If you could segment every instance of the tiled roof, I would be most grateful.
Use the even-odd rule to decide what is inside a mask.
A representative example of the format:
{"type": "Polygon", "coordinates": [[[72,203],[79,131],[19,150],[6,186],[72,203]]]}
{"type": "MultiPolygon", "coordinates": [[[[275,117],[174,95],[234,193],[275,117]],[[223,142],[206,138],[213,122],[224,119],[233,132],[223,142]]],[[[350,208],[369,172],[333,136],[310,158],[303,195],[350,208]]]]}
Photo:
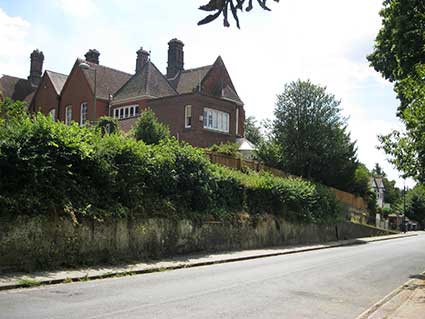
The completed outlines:
{"type": "Polygon", "coordinates": [[[228,85],[222,90],[222,97],[226,98],[227,99],[231,100],[240,104],[244,104],[243,103],[236,92],[228,85]]]}
{"type": "Polygon", "coordinates": [[[212,65],[211,65],[201,67],[187,70],[181,72],[175,79],[169,80],[170,82],[179,94],[190,93],[194,91],[205,77],[210,69],[211,69],[212,65]]]}
{"type": "Polygon", "coordinates": [[[114,100],[122,100],[135,97],[146,96],[157,98],[162,97],[174,95],[178,94],[175,89],[172,88],[170,84],[167,80],[152,62],[148,61],[139,72],[132,76],[128,82],[120,89],[116,93],[114,96],[114,100]]]}
{"type": "Polygon", "coordinates": [[[52,71],[46,70],[46,73],[49,77],[54,87],[57,94],[60,95],[60,94],[68,76],[64,74],[59,73],[52,71]]]}
{"type": "Polygon", "coordinates": [[[2,94],[4,98],[8,97],[13,100],[17,100],[29,102],[31,101],[32,95],[37,88],[32,86],[30,81],[26,79],[19,78],[7,75],[5,75],[0,78],[0,85],[2,89],[2,94]]]}
{"type": "MultiPolygon", "coordinates": [[[[77,61],[78,64],[83,62],[88,64],[92,69],[96,69],[97,84],[96,89],[96,97],[104,99],[109,99],[109,95],[111,95],[118,91],[130,78],[131,74],[104,66],[79,59],[77,61]]],[[[94,72],[91,70],[83,70],[83,74],[84,73],[93,91],[94,88],[94,72]]]]}

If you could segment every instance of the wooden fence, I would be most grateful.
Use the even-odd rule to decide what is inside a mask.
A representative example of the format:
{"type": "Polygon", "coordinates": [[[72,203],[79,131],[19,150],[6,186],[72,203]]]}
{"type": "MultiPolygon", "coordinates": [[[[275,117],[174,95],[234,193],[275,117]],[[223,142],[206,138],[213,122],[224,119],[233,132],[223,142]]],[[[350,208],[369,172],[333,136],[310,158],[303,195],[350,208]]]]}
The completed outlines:
{"type": "MultiPolygon", "coordinates": [[[[280,177],[291,177],[291,175],[277,169],[269,167],[257,161],[249,160],[245,160],[241,158],[237,158],[223,154],[206,151],[206,153],[209,157],[212,163],[219,164],[233,169],[242,171],[244,168],[248,168],[254,171],[265,171],[269,172],[274,175],[280,177]]],[[[335,194],[337,199],[344,204],[353,208],[359,211],[358,214],[367,210],[367,205],[364,199],[347,192],[346,192],[330,187],[330,188],[335,194]]]]}

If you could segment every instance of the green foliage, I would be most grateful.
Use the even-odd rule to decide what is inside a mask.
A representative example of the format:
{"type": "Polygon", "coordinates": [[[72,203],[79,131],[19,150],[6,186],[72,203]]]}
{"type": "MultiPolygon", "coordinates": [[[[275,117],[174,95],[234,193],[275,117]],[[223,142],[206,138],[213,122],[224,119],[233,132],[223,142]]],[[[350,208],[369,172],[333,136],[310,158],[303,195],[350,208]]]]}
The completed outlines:
{"type": "Polygon", "coordinates": [[[402,193],[400,189],[395,186],[396,182],[397,181],[391,180],[387,179],[389,178],[383,177],[383,182],[385,190],[384,195],[384,201],[392,206],[393,205],[397,203],[400,199],[402,195],[402,193]]]}
{"type": "Polygon", "coordinates": [[[369,191],[367,194],[367,207],[370,213],[372,214],[376,214],[377,210],[377,200],[376,193],[373,191],[369,191]]]}
{"type": "Polygon", "coordinates": [[[380,13],[382,20],[382,26],[376,38],[374,52],[367,57],[371,65],[387,79],[391,81],[398,81],[414,73],[415,66],[419,63],[425,64],[425,50],[424,46],[425,40],[425,33],[423,32],[425,24],[425,3],[421,0],[385,0],[383,8],[380,13]]]}
{"type": "Polygon", "coordinates": [[[183,144],[172,138],[164,139],[154,146],[119,134],[104,134],[95,127],[80,127],[75,123],[69,126],[59,122],[53,122],[50,118],[38,114],[32,118],[19,116],[0,123],[0,214],[68,214],[74,221],[83,216],[101,220],[110,216],[130,216],[138,213],[148,217],[160,215],[180,217],[211,214],[219,218],[244,211],[254,214],[269,212],[295,222],[334,222],[340,214],[340,209],[333,194],[327,188],[299,179],[284,179],[265,174],[251,173],[245,174],[211,164],[202,150],[183,144]]]}
{"type": "Polygon", "coordinates": [[[16,102],[7,97],[3,103],[0,99],[0,125],[2,121],[6,121],[20,119],[28,117],[28,113],[26,109],[26,105],[25,103],[20,101],[16,102]]]}
{"type": "Polygon", "coordinates": [[[350,192],[362,197],[368,196],[367,195],[369,191],[369,183],[371,175],[371,174],[367,168],[364,164],[360,163],[358,167],[356,168],[353,181],[352,182],[350,188],[350,192]]]}
{"type": "Polygon", "coordinates": [[[346,129],[345,119],[340,115],[340,102],[336,100],[334,96],[326,92],[326,88],[313,84],[309,81],[299,80],[286,85],[282,94],[278,95],[278,100],[276,106],[271,139],[266,145],[260,146],[259,157],[264,158],[265,150],[272,149],[269,161],[278,161],[277,167],[288,173],[309,179],[344,190],[348,190],[358,165],[356,155],[355,143],[350,141],[350,136],[346,129]]]}
{"type": "Polygon", "coordinates": [[[244,128],[245,134],[245,138],[247,139],[255,145],[257,146],[261,144],[264,140],[264,138],[261,132],[260,128],[257,124],[257,122],[255,118],[251,116],[247,118],[246,117],[244,128]]]}
{"type": "Polygon", "coordinates": [[[136,140],[140,140],[148,144],[159,144],[161,140],[168,138],[170,135],[169,128],[165,125],[157,120],[155,113],[151,110],[147,110],[143,112],[133,128],[133,134],[136,140]]]}
{"type": "Polygon", "coordinates": [[[258,173],[253,172],[246,174],[226,169],[222,169],[223,175],[233,177],[231,180],[233,186],[226,189],[230,198],[236,199],[244,195],[242,200],[235,200],[235,208],[243,202],[246,209],[250,214],[256,214],[267,213],[282,217],[293,222],[315,223],[336,222],[342,215],[342,209],[334,194],[328,188],[297,178],[280,178],[264,172],[258,173]],[[236,181],[240,183],[238,187],[236,181]],[[244,189],[244,194],[240,192],[244,189]]]}
{"type": "Polygon", "coordinates": [[[217,144],[213,145],[209,148],[208,149],[209,151],[229,156],[237,158],[241,157],[240,156],[239,149],[239,145],[236,143],[225,143],[223,144],[217,144]]]}
{"type": "Polygon", "coordinates": [[[406,198],[406,215],[410,218],[420,223],[424,228],[425,224],[425,186],[421,184],[417,185],[411,190],[407,193],[406,198]]]}
{"type": "Polygon", "coordinates": [[[399,92],[402,92],[406,102],[406,107],[402,114],[402,119],[406,126],[406,132],[394,131],[387,135],[380,136],[381,147],[389,156],[390,162],[398,169],[403,172],[405,177],[411,177],[423,183],[425,180],[425,154],[423,151],[425,148],[425,84],[419,78],[424,78],[425,74],[425,66],[416,67],[418,74],[418,78],[408,77],[400,82],[398,88],[399,92]]]}
{"type": "Polygon", "coordinates": [[[101,131],[102,135],[107,134],[114,134],[119,132],[119,127],[118,120],[108,116],[104,116],[100,117],[96,124],[96,127],[101,131]]]}

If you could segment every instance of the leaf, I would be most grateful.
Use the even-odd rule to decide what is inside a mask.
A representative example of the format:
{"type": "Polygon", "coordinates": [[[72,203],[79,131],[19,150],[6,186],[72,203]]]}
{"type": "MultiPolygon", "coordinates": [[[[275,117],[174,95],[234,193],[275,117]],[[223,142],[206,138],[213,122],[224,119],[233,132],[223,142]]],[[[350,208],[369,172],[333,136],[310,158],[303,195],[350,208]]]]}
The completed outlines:
{"type": "Polygon", "coordinates": [[[222,10],[224,5],[225,0],[209,0],[211,1],[207,4],[199,7],[199,9],[205,11],[209,11],[222,10]]]}
{"type": "Polygon", "coordinates": [[[249,0],[249,3],[247,8],[246,9],[247,12],[251,11],[253,9],[252,0],[249,0]]]}
{"type": "MultiPolygon", "coordinates": [[[[228,20],[228,9],[229,1],[226,1],[225,7],[223,11],[224,22],[223,20],[223,22],[225,27],[230,27],[230,24],[228,20]]],[[[230,1],[231,3],[233,2],[231,1],[230,1]]]]}
{"type": "Polygon", "coordinates": [[[205,18],[197,23],[199,24],[197,25],[203,25],[209,23],[213,21],[219,17],[222,11],[223,10],[219,10],[217,13],[210,15],[209,15],[205,18]]]}
{"type": "Polygon", "coordinates": [[[259,4],[264,10],[271,11],[271,9],[269,9],[266,5],[266,0],[257,0],[259,4]]]}
{"type": "MultiPolygon", "coordinates": [[[[240,29],[240,25],[239,20],[237,14],[237,7],[234,6],[233,1],[232,2],[231,0],[230,5],[232,13],[232,14],[236,22],[237,27],[239,28],[237,29],[240,29]]],[[[239,6],[239,3],[238,4],[239,6]]]]}

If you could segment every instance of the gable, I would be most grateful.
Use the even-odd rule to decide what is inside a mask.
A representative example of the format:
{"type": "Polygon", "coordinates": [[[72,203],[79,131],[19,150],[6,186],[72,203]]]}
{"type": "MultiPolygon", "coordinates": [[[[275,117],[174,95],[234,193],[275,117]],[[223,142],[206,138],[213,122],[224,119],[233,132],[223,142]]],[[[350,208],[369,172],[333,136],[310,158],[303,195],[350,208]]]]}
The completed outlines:
{"type": "Polygon", "coordinates": [[[157,98],[174,95],[178,94],[162,74],[153,63],[149,61],[144,65],[142,69],[130,78],[114,95],[114,100],[119,101],[142,97],[157,98]]]}
{"type": "Polygon", "coordinates": [[[219,56],[209,71],[205,76],[202,82],[202,92],[206,93],[206,94],[227,99],[239,104],[243,104],[237,93],[226,67],[221,57],[219,56]]]}

